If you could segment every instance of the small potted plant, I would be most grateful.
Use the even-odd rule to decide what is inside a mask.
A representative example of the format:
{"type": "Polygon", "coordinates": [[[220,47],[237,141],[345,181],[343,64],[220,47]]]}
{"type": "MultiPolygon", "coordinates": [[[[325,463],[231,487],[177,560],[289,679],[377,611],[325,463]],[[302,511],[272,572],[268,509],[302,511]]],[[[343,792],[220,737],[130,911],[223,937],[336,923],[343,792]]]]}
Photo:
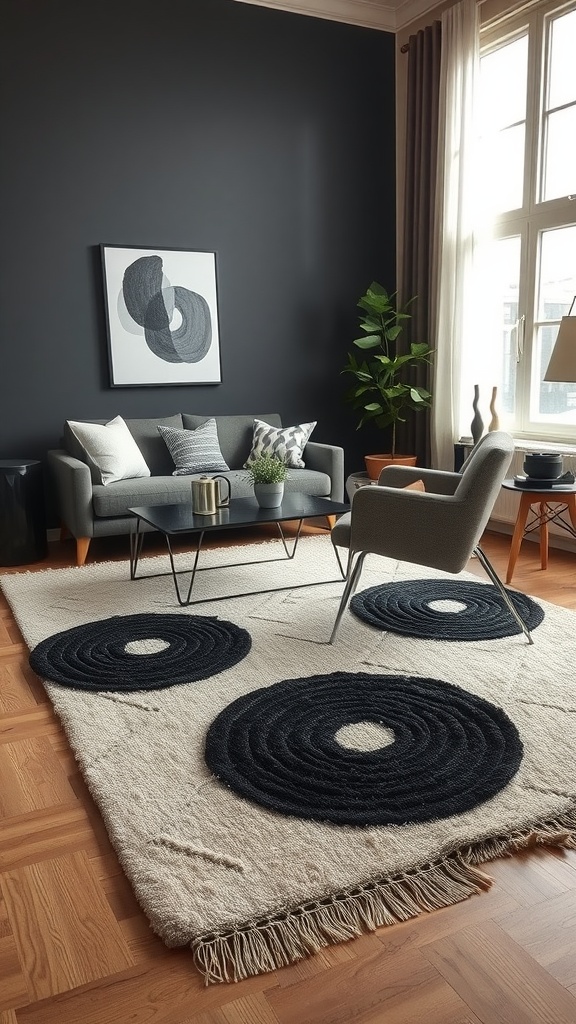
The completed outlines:
{"type": "Polygon", "coordinates": [[[288,475],[287,466],[278,457],[263,453],[247,466],[247,475],[253,484],[255,496],[261,508],[271,508],[278,507],[282,503],[284,491],[284,482],[288,475]]]}
{"type": "Polygon", "coordinates": [[[396,424],[406,420],[407,413],[420,411],[431,406],[432,396],[425,388],[413,385],[406,381],[407,371],[421,363],[429,363],[433,350],[426,343],[411,343],[409,353],[398,355],[397,341],[410,314],[406,312],[412,298],[402,310],[394,307],[395,294],[391,295],[377,282],[373,282],[357,304],[363,311],[360,317],[360,327],[364,334],[352,343],[368,357],[362,358],[350,353],[342,373],[351,374],[355,379],[354,384],[345,397],[360,414],[358,428],[370,421],[380,428],[392,427],[391,449],[389,453],[365,456],[366,467],[371,479],[377,479],[382,468],[392,461],[415,465],[417,457],[410,455],[398,455],[396,451],[396,424]]]}

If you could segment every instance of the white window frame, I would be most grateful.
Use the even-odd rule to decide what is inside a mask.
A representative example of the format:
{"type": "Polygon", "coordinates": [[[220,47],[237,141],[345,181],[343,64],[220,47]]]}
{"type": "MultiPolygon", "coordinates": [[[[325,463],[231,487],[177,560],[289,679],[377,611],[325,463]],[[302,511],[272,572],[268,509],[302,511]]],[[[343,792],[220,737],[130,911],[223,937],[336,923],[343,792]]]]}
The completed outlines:
{"type": "MultiPolygon", "coordinates": [[[[521,237],[521,260],[518,316],[523,319],[523,351],[517,369],[514,423],[510,425],[516,437],[576,443],[576,426],[533,422],[529,418],[533,355],[537,326],[537,268],[539,260],[539,241],[542,230],[576,225],[576,183],[574,198],[565,197],[539,202],[542,186],[545,150],[544,134],[547,70],[543,66],[548,47],[551,16],[565,14],[576,8],[574,0],[562,4],[549,0],[482,28],[480,42],[481,56],[528,32],[528,73],[523,200],[522,207],[496,216],[493,222],[492,237],[496,240],[514,236],[521,237]]],[[[546,321],[549,327],[561,321],[546,321]]]]}

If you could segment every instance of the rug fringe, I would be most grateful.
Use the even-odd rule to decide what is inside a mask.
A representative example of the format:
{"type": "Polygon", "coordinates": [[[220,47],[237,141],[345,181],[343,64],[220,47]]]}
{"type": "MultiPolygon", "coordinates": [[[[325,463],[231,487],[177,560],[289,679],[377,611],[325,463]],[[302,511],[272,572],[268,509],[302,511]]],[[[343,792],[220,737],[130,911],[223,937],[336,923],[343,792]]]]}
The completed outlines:
{"type": "Polygon", "coordinates": [[[229,932],[205,936],[192,943],[195,962],[207,983],[237,981],[287,965],[315,952],[327,945],[348,940],[380,926],[405,921],[425,910],[429,911],[453,904],[489,887],[491,882],[477,867],[466,864],[458,857],[450,857],[416,871],[387,880],[368,883],[363,887],[341,893],[229,932]]]}
{"type": "Polygon", "coordinates": [[[455,904],[492,886],[492,879],[478,868],[481,863],[537,845],[561,846],[576,849],[576,807],[562,816],[504,836],[492,837],[467,846],[438,861],[395,877],[371,882],[364,885],[225,932],[207,934],[191,943],[195,964],[204,977],[206,984],[237,981],[286,966],[331,944],[348,940],[380,927],[405,921],[425,911],[431,911],[455,904]]]}
{"type": "Polygon", "coordinates": [[[557,846],[576,850],[576,807],[559,817],[542,822],[523,830],[517,830],[506,836],[502,835],[488,838],[461,849],[460,854],[468,864],[478,864],[502,856],[511,856],[521,850],[542,845],[557,846]]]}

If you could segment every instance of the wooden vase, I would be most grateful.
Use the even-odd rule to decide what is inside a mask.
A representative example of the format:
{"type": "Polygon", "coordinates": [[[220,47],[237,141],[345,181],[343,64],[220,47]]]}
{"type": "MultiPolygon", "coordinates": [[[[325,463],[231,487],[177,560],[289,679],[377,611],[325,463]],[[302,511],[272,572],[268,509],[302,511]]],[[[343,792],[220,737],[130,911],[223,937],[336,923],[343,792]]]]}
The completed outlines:
{"type": "Polygon", "coordinates": [[[497,387],[492,387],[492,395],[489,408],[491,413],[491,419],[488,428],[489,433],[500,429],[500,423],[498,413],[495,407],[498,389],[497,387]]]}

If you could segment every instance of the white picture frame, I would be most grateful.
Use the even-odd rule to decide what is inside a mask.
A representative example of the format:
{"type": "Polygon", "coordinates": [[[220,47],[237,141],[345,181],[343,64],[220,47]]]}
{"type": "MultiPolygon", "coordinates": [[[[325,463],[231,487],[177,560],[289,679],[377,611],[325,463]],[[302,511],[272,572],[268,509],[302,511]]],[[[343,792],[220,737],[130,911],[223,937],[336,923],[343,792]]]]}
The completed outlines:
{"type": "Polygon", "coordinates": [[[126,246],[101,244],[108,344],[110,387],[205,385],[222,383],[221,369],[216,270],[216,253],[207,251],[126,246]]]}

